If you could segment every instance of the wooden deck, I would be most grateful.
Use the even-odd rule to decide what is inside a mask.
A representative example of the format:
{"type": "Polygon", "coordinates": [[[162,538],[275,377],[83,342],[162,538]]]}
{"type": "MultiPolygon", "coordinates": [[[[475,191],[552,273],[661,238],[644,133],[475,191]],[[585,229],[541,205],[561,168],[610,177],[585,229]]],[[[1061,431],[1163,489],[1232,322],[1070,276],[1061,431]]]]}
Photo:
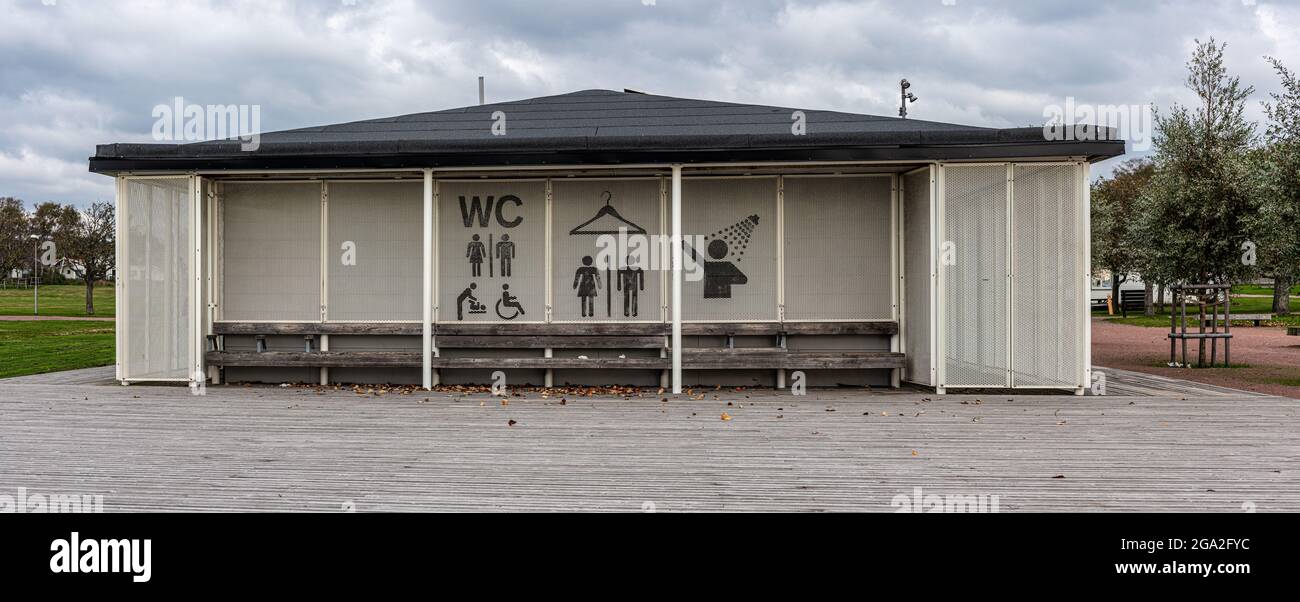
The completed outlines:
{"type": "MultiPolygon", "coordinates": [[[[648,501],[663,511],[894,511],[890,500],[920,487],[926,495],[998,495],[1001,511],[1239,511],[1249,501],[1260,511],[1300,511],[1300,401],[1228,391],[1119,397],[1121,377],[1108,377],[1110,396],[1028,395],[933,395],[915,391],[813,390],[805,398],[769,391],[696,391],[705,398],[662,401],[652,388],[640,399],[542,398],[535,391],[502,403],[485,395],[387,394],[291,387],[210,387],[205,396],[192,396],[185,387],[68,384],[48,375],[0,381],[0,493],[103,494],[105,511],[338,511],[353,503],[358,511],[468,511],[541,510],[641,511],[648,501]]],[[[83,370],[70,381],[103,383],[104,370],[97,377],[83,370]]]]}
{"type": "Polygon", "coordinates": [[[1094,373],[1101,372],[1107,375],[1107,394],[1125,396],[1167,396],[1171,395],[1201,397],[1209,397],[1226,396],[1231,397],[1254,396],[1267,396],[1266,394],[1242,390],[1149,374],[1103,367],[1095,367],[1094,373]]]}

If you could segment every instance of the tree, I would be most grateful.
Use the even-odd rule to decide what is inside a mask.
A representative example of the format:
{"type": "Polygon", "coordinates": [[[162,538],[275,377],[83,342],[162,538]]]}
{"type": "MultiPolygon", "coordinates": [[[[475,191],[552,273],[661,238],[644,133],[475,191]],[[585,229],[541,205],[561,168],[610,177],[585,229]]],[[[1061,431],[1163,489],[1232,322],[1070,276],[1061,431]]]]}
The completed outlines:
{"type": "Polygon", "coordinates": [[[70,238],[81,216],[74,206],[50,202],[42,202],[35,207],[30,217],[30,233],[40,237],[43,245],[50,240],[54,245],[52,258],[42,249],[40,265],[35,267],[39,272],[32,275],[39,277],[42,284],[63,284],[67,282],[59,270],[65,245],[70,244],[70,238]]]}
{"type": "Polygon", "coordinates": [[[1265,136],[1267,144],[1260,152],[1259,171],[1262,205],[1259,215],[1259,258],[1262,266],[1274,276],[1273,311],[1280,315],[1290,314],[1289,288],[1300,279],[1300,79],[1276,59],[1268,58],[1282,81],[1282,92],[1270,94],[1274,102],[1265,102],[1264,107],[1269,121],[1265,136]]]}
{"type": "Polygon", "coordinates": [[[0,201],[0,277],[8,277],[11,272],[16,269],[22,269],[27,266],[30,259],[30,246],[28,242],[29,227],[28,218],[21,200],[10,197],[2,197],[0,201]]]}
{"type": "Polygon", "coordinates": [[[1246,155],[1254,139],[1254,126],[1243,117],[1247,99],[1254,91],[1252,87],[1242,87],[1238,78],[1229,76],[1224,65],[1224,47],[1213,40],[1198,44],[1188,65],[1189,73],[1186,84],[1198,97],[1198,105],[1190,108],[1175,104],[1167,115],[1156,114],[1155,151],[1155,172],[1146,196],[1140,231],[1146,247],[1144,266],[1157,282],[1196,284],[1227,284],[1243,280],[1255,273],[1255,267],[1243,259],[1251,236],[1252,217],[1258,200],[1246,155]]]}
{"type": "Polygon", "coordinates": [[[1105,270],[1110,272],[1112,284],[1111,298],[1116,302],[1120,301],[1119,287],[1132,274],[1139,270],[1141,257],[1139,253],[1143,243],[1135,226],[1137,219],[1141,198],[1154,172],[1154,165],[1147,159],[1133,159],[1119,166],[1110,178],[1103,178],[1093,184],[1091,193],[1092,257],[1094,271],[1105,270]]]}
{"type": "Polygon", "coordinates": [[[61,255],[62,265],[72,270],[85,284],[86,313],[94,316],[93,293],[95,281],[107,279],[109,272],[114,270],[116,257],[115,244],[116,221],[114,207],[110,202],[93,203],[85,212],[72,211],[77,218],[61,230],[55,240],[61,255]]]}

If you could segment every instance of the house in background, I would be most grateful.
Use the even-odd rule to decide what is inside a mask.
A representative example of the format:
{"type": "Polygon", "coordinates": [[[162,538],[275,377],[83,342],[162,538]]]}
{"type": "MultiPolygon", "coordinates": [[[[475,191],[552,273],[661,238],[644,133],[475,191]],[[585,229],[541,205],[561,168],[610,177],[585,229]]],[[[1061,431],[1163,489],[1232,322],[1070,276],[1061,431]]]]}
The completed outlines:
{"type": "Polygon", "coordinates": [[[1123,141],[1046,140],[1041,128],[992,129],[887,117],[589,90],[562,95],[263,134],[258,149],[245,152],[238,141],[99,145],[90,170],[118,178],[119,258],[117,378],[123,382],[184,381],[487,383],[501,370],[511,384],[586,384],[787,386],[793,377],[808,385],[894,385],[906,381],[936,388],[1058,388],[1081,393],[1090,382],[1088,177],[1090,163],[1123,154],[1123,141]],[[669,269],[678,252],[686,271],[669,269]]]}

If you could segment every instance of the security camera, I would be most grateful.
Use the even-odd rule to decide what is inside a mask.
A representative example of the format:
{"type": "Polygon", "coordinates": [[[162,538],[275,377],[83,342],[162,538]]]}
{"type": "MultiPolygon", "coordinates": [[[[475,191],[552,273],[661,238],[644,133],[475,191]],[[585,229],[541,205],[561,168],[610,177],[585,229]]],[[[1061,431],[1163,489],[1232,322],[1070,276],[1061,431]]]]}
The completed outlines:
{"type": "Polygon", "coordinates": [[[910,88],[911,84],[910,83],[907,79],[902,79],[900,83],[902,88],[902,89],[907,90],[906,89],[910,88]]]}

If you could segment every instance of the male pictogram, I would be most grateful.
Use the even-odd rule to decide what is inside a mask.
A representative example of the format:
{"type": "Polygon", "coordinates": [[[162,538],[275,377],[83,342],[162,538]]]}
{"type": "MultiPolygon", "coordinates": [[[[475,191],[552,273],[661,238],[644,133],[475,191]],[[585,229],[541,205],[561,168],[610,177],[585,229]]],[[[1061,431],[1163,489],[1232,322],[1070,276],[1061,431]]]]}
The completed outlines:
{"type": "Polygon", "coordinates": [[[636,266],[636,256],[628,256],[625,267],[618,270],[618,290],[623,293],[624,317],[638,317],[638,300],[639,292],[644,290],[644,270],[636,266]]]}

